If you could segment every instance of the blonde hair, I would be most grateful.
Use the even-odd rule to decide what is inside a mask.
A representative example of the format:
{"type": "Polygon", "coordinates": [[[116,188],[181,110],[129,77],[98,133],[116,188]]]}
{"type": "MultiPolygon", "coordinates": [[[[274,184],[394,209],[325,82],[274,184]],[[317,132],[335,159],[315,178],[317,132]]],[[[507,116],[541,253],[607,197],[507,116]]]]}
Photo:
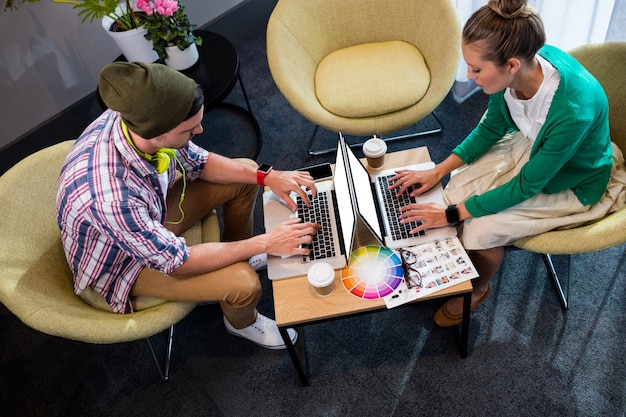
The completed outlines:
{"type": "Polygon", "coordinates": [[[464,43],[469,44],[481,41],[483,48],[482,59],[494,62],[497,66],[503,66],[510,57],[517,57],[524,61],[533,59],[538,50],[545,44],[545,32],[542,20],[537,12],[527,4],[527,0],[489,0],[488,4],[482,7],[472,15],[463,28],[462,37],[464,43]]]}

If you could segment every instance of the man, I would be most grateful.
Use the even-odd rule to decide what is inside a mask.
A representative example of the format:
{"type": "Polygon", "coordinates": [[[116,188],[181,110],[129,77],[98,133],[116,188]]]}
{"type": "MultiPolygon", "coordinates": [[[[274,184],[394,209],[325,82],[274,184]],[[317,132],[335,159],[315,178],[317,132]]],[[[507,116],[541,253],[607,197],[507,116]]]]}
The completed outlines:
{"type": "MultiPolygon", "coordinates": [[[[317,225],[292,220],[265,234],[252,237],[253,211],[259,186],[267,185],[295,211],[295,204],[289,197],[290,192],[296,192],[308,202],[305,190],[317,192],[311,175],[297,171],[259,170],[253,161],[230,159],[207,151],[191,142],[193,136],[202,132],[203,102],[202,91],[193,80],[179,72],[160,64],[117,62],[104,67],[99,76],[99,93],[108,109],[83,132],[68,155],[60,175],[57,197],[57,217],[67,259],[73,271],[75,292],[80,295],[89,285],[104,297],[115,313],[133,312],[132,299],[139,295],[179,301],[219,301],[223,310],[225,327],[230,332],[269,349],[281,349],[285,347],[274,321],[258,313],[256,308],[261,295],[261,285],[256,270],[266,266],[260,253],[284,256],[307,253],[303,245],[310,242],[317,225]],[[224,224],[222,241],[189,246],[179,235],[219,206],[223,206],[224,224]],[[177,179],[177,167],[182,175],[177,179]],[[252,257],[255,268],[248,262],[252,257]]],[[[294,329],[288,329],[293,343],[298,337],[294,329]]]]}

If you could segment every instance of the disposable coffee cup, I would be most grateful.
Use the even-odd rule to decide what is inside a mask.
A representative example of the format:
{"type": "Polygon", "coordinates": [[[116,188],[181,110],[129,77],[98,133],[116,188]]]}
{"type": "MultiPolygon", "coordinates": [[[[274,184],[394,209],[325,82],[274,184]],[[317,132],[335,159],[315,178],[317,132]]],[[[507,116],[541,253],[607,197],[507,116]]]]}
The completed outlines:
{"type": "Polygon", "coordinates": [[[335,286],[334,284],[335,272],[332,266],[327,263],[316,263],[309,268],[307,275],[310,286],[315,294],[321,297],[325,297],[329,296],[334,292],[335,286]]]}
{"type": "Polygon", "coordinates": [[[363,152],[367,159],[368,166],[373,169],[380,169],[383,167],[385,160],[385,155],[387,151],[387,145],[381,138],[373,137],[365,142],[363,146],[363,152]]]}

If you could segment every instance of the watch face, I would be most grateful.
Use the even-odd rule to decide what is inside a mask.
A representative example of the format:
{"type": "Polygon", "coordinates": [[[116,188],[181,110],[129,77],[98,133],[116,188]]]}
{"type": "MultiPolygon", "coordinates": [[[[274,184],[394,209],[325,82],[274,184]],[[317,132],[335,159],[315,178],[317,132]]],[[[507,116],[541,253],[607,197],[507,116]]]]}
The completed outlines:
{"type": "Polygon", "coordinates": [[[262,164],[258,167],[258,171],[260,171],[266,173],[272,168],[270,165],[266,164],[262,164]]]}
{"type": "Polygon", "coordinates": [[[459,214],[458,209],[456,205],[450,205],[445,209],[446,219],[449,224],[456,224],[460,222],[459,214]]]}

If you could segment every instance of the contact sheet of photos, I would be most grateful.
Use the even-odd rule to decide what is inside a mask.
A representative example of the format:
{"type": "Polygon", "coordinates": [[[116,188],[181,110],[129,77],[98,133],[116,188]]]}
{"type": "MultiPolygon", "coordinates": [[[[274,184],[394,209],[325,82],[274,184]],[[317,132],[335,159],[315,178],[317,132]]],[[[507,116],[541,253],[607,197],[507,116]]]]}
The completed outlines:
{"type": "Polygon", "coordinates": [[[465,250],[457,237],[441,241],[409,247],[395,249],[396,254],[401,258],[405,278],[395,291],[384,298],[387,308],[392,308],[420,298],[478,276],[477,272],[465,250]]]}

